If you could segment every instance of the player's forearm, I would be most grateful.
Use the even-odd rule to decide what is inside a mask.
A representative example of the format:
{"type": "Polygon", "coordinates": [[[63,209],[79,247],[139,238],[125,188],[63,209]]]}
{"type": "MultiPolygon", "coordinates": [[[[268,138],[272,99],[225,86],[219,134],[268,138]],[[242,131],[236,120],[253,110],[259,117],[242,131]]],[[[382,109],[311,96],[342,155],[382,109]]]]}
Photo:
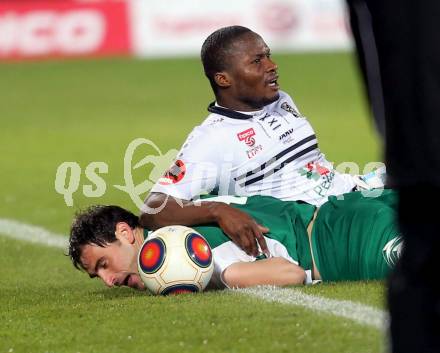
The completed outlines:
{"type": "Polygon", "coordinates": [[[234,263],[225,270],[223,274],[223,279],[228,286],[242,288],[260,285],[272,285],[281,286],[303,284],[306,278],[305,271],[300,267],[280,257],[276,257],[268,259],[251,262],[242,262],[234,263]]]}
{"type": "Polygon", "coordinates": [[[164,194],[156,193],[151,193],[145,202],[146,207],[145,212],[141,214],[140,219],[141,226],[145,227],[152,230],[169,225],[184,225],[188,226],[202,224],[213,223],[217,223],[221,208],[231,206],[216,202],[203,202],[196,205],[189,201],[181,200],[178,203],[175,199],[164,194]]]}

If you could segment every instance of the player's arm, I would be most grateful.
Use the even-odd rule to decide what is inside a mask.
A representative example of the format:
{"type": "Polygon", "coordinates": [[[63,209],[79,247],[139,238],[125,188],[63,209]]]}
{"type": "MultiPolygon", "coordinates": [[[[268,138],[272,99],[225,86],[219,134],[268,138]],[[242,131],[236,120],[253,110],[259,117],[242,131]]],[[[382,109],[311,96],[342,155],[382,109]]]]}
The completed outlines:
{"type": "Polygon", "coordinates": [[[223,273],[223,282],[230,287],[236,287],[241,288],[262,285],[273,285],[280,286],[304,284],[306,277],[305,271],[299,266],[281,257],[272,257],[272,258],[251,262],[237,262],[229,266],[223,273]]]}
{"type": "Polygon", "coordinates": [[[267,252],[267,246],[263,234],[270,230],[260,225],[246,213],[224,203],[204,201],[196,205],[189,201],[183,200],[179,200],[162,193],[152,192],[145,201],[146,212],[142,213],[140,217],[141,226],[154,230],[169,225],[184,225],[188,226],[215,223],[241,248],[249,254],[257,257],[258,251],[256,242],[257,240],[263,252],[267,252]],[[161,210],[156,213],[155,210],[161,210]]]}

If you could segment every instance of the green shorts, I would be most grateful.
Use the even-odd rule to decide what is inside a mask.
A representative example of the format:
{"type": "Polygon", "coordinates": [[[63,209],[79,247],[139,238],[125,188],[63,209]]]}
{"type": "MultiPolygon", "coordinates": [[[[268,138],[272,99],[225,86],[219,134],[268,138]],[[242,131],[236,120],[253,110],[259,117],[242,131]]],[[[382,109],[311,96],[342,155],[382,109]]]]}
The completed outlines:
{"type": "Polygon", "coordinates": [[[319,210],[312,231],[312,249],[315,262],[323,280],[327,281],[381,279],[385,278],[401,253],[402,241],[397,225],[396,209],[397,205],[397,192],[385,189],[368,192],[353,192],[337,197],[331,197],[319,210]]]}

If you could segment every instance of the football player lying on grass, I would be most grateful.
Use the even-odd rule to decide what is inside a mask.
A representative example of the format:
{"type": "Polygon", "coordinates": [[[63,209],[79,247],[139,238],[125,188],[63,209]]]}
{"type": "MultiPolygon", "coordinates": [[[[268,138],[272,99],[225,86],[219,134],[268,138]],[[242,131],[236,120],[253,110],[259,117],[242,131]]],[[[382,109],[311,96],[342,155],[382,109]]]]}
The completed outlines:
{"type": "MultiPolygon", "coordinates": [[[[332,198],[318,209],[314,206],[304,203],[280,200],[266,196],[238,197],[221,197],[213,200],[227,203],[246,212],[270,230],[265,236],[270,254],[256,257],[248,255],[231,241],[217,225],[207,225],[193,228],[206,238],[212,249],[214,270],[210,285],[216,287],[245,287],[268,284],[281,286],[312,283],[313,279],[326,281],[384,279],[400,254],[402,243],[396,223],[396,208],[397,196],[394,191],[385,189],[372,192],[368,195],[364,192],[355,192],[332,198]]],[[[139,289],[145,289],[137,271],[137,261],[138,253],[148,232],[139,225],[137,216],[117,206],[92,206],[73,221],[69,242],[69,254],[75,267],[84,269],[91,277],[98,277],[110,287],[123,285],[139,289]]]]}

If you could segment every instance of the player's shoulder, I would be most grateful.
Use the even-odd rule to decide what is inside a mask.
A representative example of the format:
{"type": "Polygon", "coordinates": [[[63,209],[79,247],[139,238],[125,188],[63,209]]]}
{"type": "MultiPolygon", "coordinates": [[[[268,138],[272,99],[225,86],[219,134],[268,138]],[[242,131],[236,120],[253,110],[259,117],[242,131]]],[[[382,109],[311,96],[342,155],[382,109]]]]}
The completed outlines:
{"type": "Polygon", "coordinates": [[[197,124],[193,129],[189,135],[189,136],[193,135],[197,136],[201,135],[202,136],[214,130],[220,123],[221,125],[224,120],[224,118],[220,115],[213,113],[209,112],[205,119],[200,122],[198,126],[197,124]]]}
{"type": "Polygon", "coordinates": [[[219,114],[215,112],[210,112],[208,116],[205,119],[200,125],[200,127],[204,128],[206,130],[214,130],[218,131],[219,128],[222,128],[229,127],[241,122],[240,120],[235,119],[231,119],[223,115],[219,114]]]}
{"type": "Polygon", "coordinates": [[[199,141],[204,141],[204,140],[208,141],[214,137],[213,132],[209,127],[202,124],[199,125],[194,127],[190,133],[189,134],[186,140],[186,143],[190,142],[199,141]]]}
{"type": "Polygon", "coordinates": [[[212,113],[211,112],[199,126],[202,130],[203,129],[207,131],[210,130],[214,130],[220,126],[224,126],[225,124],[225,118],[222,116],[218,114],[212,113]]]}
{"type": "Polygon", "coordinates": [[[237,129],[237,125],[245,125],[249,123],[247,122],[236,119],[232,119],[213,112],[211,112],[202,123],[194,128],[193,132],[198,135],[202,135],[206,138],[217,140],[221,140],[227,137],[237,129]]]}
{"type": "Polygon", "coordinates": [[[203,148],[207,148],[212,146],[216,146],[221,139],[222,129],[218,129],[215,124],[211,124],[207,123],[207,118],[199,125],[195,126],[192,130],[188,135],[184,144],[183,143],[183,148],[189,147],[198,149],[203,148]]]}

